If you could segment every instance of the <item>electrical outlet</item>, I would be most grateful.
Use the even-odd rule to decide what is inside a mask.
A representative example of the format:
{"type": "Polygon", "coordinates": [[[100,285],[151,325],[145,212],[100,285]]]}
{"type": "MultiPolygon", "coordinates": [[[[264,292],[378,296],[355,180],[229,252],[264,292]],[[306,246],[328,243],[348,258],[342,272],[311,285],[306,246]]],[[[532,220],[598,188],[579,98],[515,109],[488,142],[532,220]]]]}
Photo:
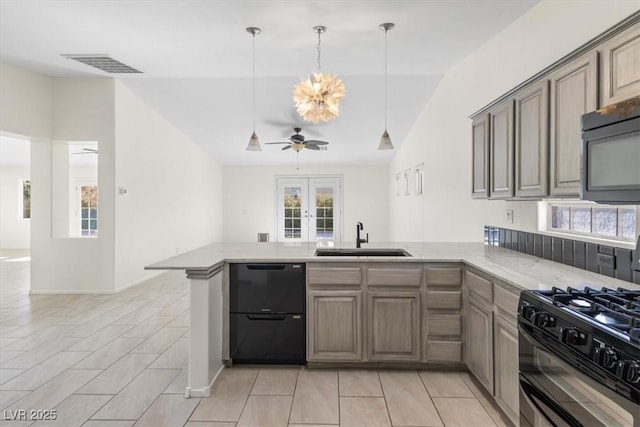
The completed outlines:
{"type": "Polygon", "coordinates": [[[506,223],[511,224],[513,224],[514,220],[514,216],[513,218],[514,213],[513,209],[507,209],[506,211],[506,215],[505,220],[506,218],[506,223]]]}

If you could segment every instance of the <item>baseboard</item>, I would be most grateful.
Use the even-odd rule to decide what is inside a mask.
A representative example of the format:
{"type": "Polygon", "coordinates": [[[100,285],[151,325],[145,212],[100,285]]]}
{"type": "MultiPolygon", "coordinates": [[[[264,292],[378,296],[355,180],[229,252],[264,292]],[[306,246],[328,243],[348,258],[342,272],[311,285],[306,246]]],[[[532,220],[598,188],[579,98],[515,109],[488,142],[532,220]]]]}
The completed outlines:
{"type": "Polygon", "coordinates": [[[225,368],[223,364],[214,376],[211,382],[207,387],[200,389],[193,389],[187,386],[185,392],[185,398],[196,397],[204,397],[206,398],[211,396],[212,388],[213,390],[213,385],[221,373],[225,368]]]}
{"type": "Polygon", "coordinates": [[[159,272],[151,276],[129,283],[118,288],[114,290],[30,290],[29,293],[31,295],[53,295],[58,294],[71,295],[75,294],[82,295],[111,295],[116,294],[130,288],[134,287],[163,274],[169,273],[165,271],[159,271],[159,272]]]}
{"type": "Polygon", "coordinates": [[[158,271],[158,272],[148,277],[134,281],[119,287],[115,289],[116,290],[112,293],[118,293],[125,290],[143,283],[154,278],[159,276],[163,274],[167,274],[169,272],[165,271],[158,271]]]}
{"type": "Polygon", "coordinates": [[[82,294],[83,295],[87,294],[92,295],[102,295],[109,294],[107,295],[118,293],[114,290],[30,290],[29,293],[31,295],[62,295],[60,294],[69,295],[78,294],[78,295],[82,294]]]}

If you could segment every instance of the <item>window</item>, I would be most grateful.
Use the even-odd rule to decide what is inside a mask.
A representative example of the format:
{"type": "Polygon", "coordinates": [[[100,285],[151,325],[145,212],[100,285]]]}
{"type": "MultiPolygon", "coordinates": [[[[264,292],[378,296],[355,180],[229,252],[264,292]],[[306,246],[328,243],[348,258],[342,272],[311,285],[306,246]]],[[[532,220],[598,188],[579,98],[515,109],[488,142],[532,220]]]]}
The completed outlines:
{"type": "Polygon", "coordinates": [[[636,206],[616,206],[573,203],[549,203],[547,209],[547,230],[578,235],[587,235],[592,237],[634,242],[636,237],[636,228],[637,217],[636,206]]]}
{"type": "Polygon", "coordinates": [[[400,196],[401,194],[401,174],[399,173],[397,173],[395,177],[396,185],[396,196],[400,196]]]}
{"type": "Polygon", "coordinates": [[[81,236],[97,236],[98,230],[98,215],[97,217],[98,208],[97,204],[98,196],[97,186],[93,185],[89,185],[85,186],[81,186],[81,236]]]}
{"type": "Polygon", "coordinates": [[[276,177],[276,198],[277,208],[276,219],[277,241],[286,242],[304,242],[341,241],[340,225],[341,221],[341,178],[334,176],[316,176],[314,177],[276,177]]]}
{"type": "Polygon", "coordinates": [[[409,194],[410,196],[410,183],[409,179],[410,169],[408,169],[403,172],[403,181],[404,195],[408,196],[409,194]]]}
{"type": "Polygon", "coordinates": [[[415,183],[416,195],[422,195],[423,193],[424,179],[424,164],[420,164],[416,166],[415,173],[415,183]]]}
{"type": "Polygon", "coordinates": [[[31,208],[30,210],[31,194],[31,189],[30,180],[22,180],[22,217],[26,219],[30,218],[31,208]]]}

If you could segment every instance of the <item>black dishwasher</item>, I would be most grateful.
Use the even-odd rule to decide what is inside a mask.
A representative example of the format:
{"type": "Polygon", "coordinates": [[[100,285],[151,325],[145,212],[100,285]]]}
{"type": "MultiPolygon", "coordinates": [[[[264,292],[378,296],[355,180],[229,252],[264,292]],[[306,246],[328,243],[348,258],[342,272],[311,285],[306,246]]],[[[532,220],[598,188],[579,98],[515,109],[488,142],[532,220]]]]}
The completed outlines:
{"type": "Polygon", "coordinates": [[[234,363],[265,364],[306,364],[305,301],[305,264],[297,263],[254,263],[250,264],[238,263],[229,265],[230,341],[230,357],[234,363]]]}

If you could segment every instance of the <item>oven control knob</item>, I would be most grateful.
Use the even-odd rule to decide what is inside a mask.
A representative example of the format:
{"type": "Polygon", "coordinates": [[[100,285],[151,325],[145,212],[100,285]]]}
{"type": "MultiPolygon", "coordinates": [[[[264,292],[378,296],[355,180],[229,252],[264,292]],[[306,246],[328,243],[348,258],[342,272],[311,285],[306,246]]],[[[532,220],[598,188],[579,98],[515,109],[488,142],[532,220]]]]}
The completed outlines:
{"type": "Polygon", "coordinates": [[[615,367],[618,360],[618,356],[616,352],[612,348],[604,347],[601,352],[600,365],[606,368],[610,368],[615,367]]]}
{"type": "Polygon", "coordinates": [[[628,381],[631,383],[636,383],[640,382],[640,363],[634,361],[628,360],[623,361],[619,361],[617,365],[616,376],[621,379],[628,381]]]}
{"type": "Polygon", "coordinates": [[[567,344],[574,345],[583,345],[585,342],[585,337],[583,333],[573,328],[565,329],[563,335],[563,342],[567,344]]]}
{"type": "Polygon", "coordinates": [[[526,319],[532,322],[534,321],[536,313],[536,308],[533,306],[528,305],[530,306],[523,306],[522,311],[522,316],[526,319]]]}
{"type": "Polygon", "coordinates": [[[536,324],[541,327],[551,327],[555,326],[555,319],[547,313],[543,312],[541,312],[537,314],[536,319],[536,324]]]}

